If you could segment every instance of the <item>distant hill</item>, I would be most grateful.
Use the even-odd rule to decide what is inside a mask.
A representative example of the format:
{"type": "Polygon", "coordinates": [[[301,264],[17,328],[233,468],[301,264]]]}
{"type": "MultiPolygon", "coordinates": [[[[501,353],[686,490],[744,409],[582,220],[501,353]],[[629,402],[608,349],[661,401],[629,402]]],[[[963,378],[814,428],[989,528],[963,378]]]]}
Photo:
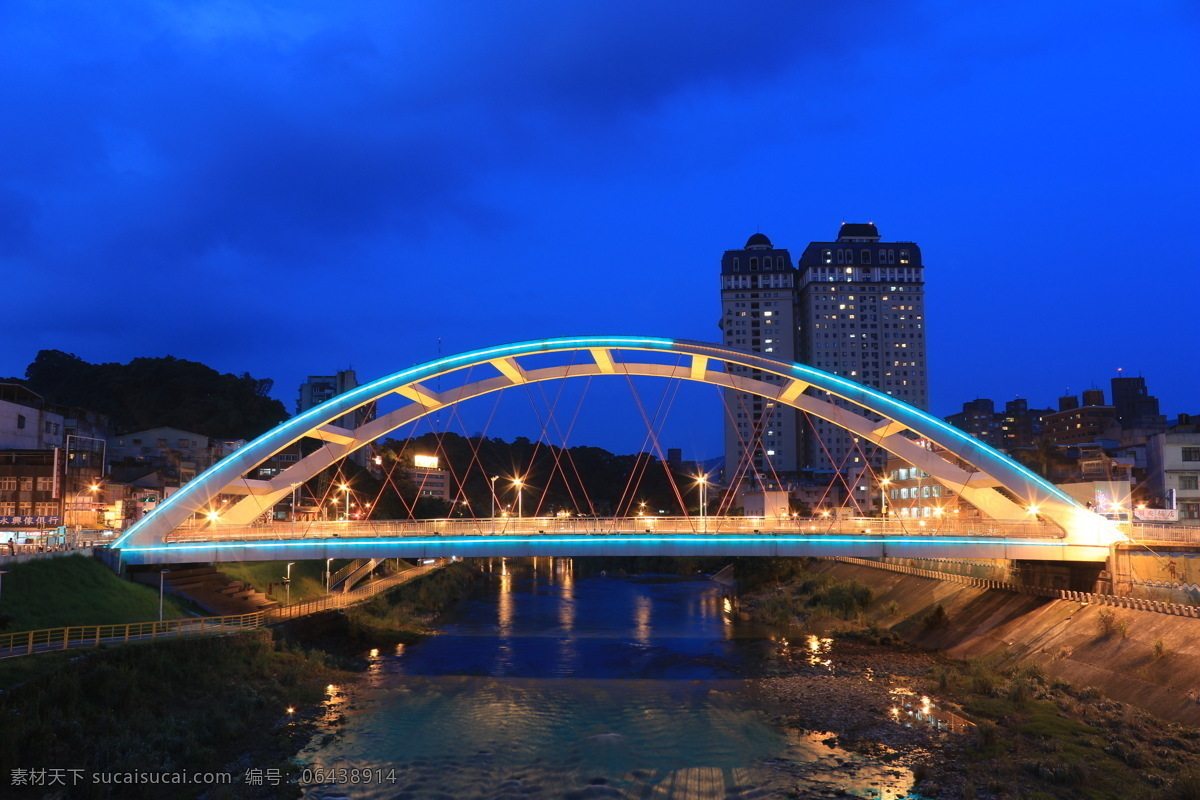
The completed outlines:
{"type": "Polygon", "coordinates": [[[274,381],[254,378],[247,372],[240,375],[222,374],[203,364],[173,357],[137,358],[126,364],[114,363],[92,364],[75,355],[56,350],[42,350],[28,367],[24,384],[53,403],[83,408],[107,415],[116,433],[162,426],[172,426],[214,437],[250,439],[270,429],[289,416],[283,404],[269,396],[274,381]]]}

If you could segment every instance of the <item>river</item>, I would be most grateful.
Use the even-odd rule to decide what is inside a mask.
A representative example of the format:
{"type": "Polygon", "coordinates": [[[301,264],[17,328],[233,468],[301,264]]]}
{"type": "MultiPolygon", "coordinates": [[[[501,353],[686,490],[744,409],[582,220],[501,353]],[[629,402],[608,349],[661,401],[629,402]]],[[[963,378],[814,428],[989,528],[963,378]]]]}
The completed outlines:
{"type": "Polygon", "coordinates": [[[350,686],[329,686],[321,730],[297,757],[309,800],[360,798],[443,800],[450,798],[657,798],[681,800],[832,795],[839,790],[853,796],[890,800],[906,797],[912,774],[838,748],[827,732],[786,730],[773,724],[770,704],[743,675],[771,644],[765,632],[736,620],[720,586],[704,579],[574,573],[582,564],[571,559],[495,560],[484,562],[485,577],[468,598],[444,618],[439,634],[411,646],[370,654],[367,676],[350,686]]]}

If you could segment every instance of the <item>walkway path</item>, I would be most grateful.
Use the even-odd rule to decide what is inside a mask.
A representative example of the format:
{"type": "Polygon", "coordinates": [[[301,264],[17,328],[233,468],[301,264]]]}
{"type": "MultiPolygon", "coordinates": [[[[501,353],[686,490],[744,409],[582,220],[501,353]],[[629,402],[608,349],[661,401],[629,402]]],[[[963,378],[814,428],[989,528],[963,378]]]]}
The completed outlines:
{"type": "Polygon", "coordinates": [[[96,647],[105,644],[120,644],[129,642],[208,635],[228,635],[323,611],[342,608],[362,602],[380,593],[441,567],[445,563],[435,563],[412,568],[369,583],[347,593],[332,595],[313,601],[242,615],[190,618],[110,625],[75,626],[0,634],[0,658],[10,658],[44,652],[96,647]]]}

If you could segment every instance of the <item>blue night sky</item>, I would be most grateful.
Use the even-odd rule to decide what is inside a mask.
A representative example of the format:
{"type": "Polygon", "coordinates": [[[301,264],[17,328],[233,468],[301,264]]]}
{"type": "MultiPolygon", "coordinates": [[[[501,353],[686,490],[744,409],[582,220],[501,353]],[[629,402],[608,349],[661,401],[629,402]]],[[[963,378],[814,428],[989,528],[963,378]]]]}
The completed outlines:
{"type": "MultiPolygon", "coordinates": [[[[367,380],[437,356],[504,342],[568,334],[634,334],[717,340],[719,257],[759,229],[797,257],[809,241],[833,239],[841,221],[875,221],[885,240],[916,240],[925,257],[932,412],[945,416],[976,396],[1050,406],[1064,389],[1106,388],[1117,368],[1145,376],[1167,413],[1200,412],[1195,306],[1198,268],[1200,6],[1189,1],[1067,3],[669,2],[222,2],[50,4],[15,0],[0,11],[0,262],[6,310],[0,320],[0,375],[20,375],[40,348],[62,349],[96,363],[167,354],[276,380],[275,392],[291,409],[303,377],[353,366],[367,380]]],[[[706,390],[677,410],[666,442],[694,458],[718,453],[721,435],[714,393],[706,390]]],[[[640,450],[642,421],[599,409],[576,427],[570,442],[640,450]]],[[[490,433],[539,435],[504,422],[490,433]]]]}

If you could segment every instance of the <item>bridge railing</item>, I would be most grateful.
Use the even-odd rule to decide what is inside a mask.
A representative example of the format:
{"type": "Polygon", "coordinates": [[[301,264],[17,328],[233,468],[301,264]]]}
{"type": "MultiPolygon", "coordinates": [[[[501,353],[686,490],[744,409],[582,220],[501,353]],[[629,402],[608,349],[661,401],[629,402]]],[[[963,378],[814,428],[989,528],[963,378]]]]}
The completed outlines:
{"type": "Polygon", "coordinates": [[[219,635],[239,632],[322,611],[345,608],[440,567],[444,562],[419,566],[377,580],[346,593],[331,595],[309,602],[240,615],[171,619],[161,621],[62,627],[0,634],[0,659],[44,652],[96,647],[101,645],[206,635],[219,635]]]}
{"type": "Polygon", "coordinates": [[[0,634],[0,658],[56,650],[64,650],[133,641],[229,633],[261,626],[264,620],[263,611],[248,614],[227,616],[174,619],[160,621],[117,624],[74,626],[0,634]]]}
{"type": "Polygon", "coordinates": [[[297,525],[290,523],[233,527],[217,524],[205,530],[177,530],[167,537],[167,542],[191,542],[225,540],[272,540],[338,538],[386,538],[453,536],[496,536],[662,534],[726,535],[735,534],[927,536],[961,536],[1058,539],[1065,533],[1055,525],[1032,521],[1012,522],[984,519],[933,518],[929,519],[833,518],[685,517],[646,516],[613,518],[557,517],[474,519],[438,519],[407,521],[314,522],[297,525]]]}
{"type": "Polygon", "coordinates": [[[1154,524],[1136,523],[1131,526],[1130,538],[1136,542],[1159,542],[1193,544],[1200,543],[1200,526],[1196,526],[1165,524],[1154,524]]]}

